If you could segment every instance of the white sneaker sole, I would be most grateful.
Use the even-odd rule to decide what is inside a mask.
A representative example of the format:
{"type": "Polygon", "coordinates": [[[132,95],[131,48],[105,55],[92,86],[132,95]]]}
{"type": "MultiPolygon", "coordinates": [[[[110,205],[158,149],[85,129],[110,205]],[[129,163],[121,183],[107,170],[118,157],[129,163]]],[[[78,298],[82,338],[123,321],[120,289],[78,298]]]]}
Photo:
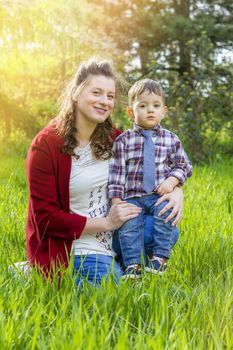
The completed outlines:
{"type": "Polygon", "coordinates": [[[123,280],[130,279],[139,279],[143,276],[139,275],[131,274],[125,274],[127,275],[123,275],[122,278],[123,280]]]}
{"type": "Polygon", "coordinates": [[[152,273],[153,274],[157,274],[161,276],[166,272],[166,270],[164,271],[156,270],[152,268],[148,267],[145,267],[146,272],[152,273]]]}

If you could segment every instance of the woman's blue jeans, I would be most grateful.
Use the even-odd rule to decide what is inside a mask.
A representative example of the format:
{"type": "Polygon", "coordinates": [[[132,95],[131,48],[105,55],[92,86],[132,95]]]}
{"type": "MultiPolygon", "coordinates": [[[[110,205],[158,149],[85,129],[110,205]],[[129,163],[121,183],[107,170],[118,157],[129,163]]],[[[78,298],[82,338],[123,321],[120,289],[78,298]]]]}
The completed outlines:
{"type": "Polygon", "coordinates": [[[118,283],[120,278],[123,273],[122,269],[120,267],[113,257],[101,254],[91,254],[84,256],[75,256],[74,263],[74,275],[76,279],[76,285],[82,285],[85,279],[88,283],[97,286],[101,283],[102,279],[111,275],[116,283],[118,283]]]}

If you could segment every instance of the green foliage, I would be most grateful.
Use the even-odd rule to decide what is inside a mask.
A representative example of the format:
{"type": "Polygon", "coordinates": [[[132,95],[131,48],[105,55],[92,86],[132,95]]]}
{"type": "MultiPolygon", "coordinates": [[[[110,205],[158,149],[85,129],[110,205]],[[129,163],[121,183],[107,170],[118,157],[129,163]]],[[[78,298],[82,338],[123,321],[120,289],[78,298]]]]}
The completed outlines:
{"type": "MultiPolygon", "coordinates": [[[[232,48],[232,22],[233,4],[228,0],[215,1],[211,0],[200,1],[142,0],[107,1],[105,0],[31,1],[2,2],[0,6],[0,76],[1,80],[0,95],[0,118],[5,122],[7,135],[11,133],[12,129],[21,128],[30,138],[56,114],[56,101],[61,89],[83,59],[95,55],[112,58],[119,71],[131,83],[140,78],[147,76],[161,81],[166,93],[166,98],[169,109],[169,115],[164,122],[164,126],[177,133],[182,140],[189,155],[195,161],[204,161],[214,158],[215,154],[226,150],[217,146],[222,144],[222,134],[229,140],[233,139],[232,110],[232,59],[230,55],[232,48]]],[[[131,124],[126,115],[124,106],[118,108],[114,116],[117,125],[126,130],[131,124]]],[[[231,143],[227,147],[227,152],[232,154],[231,143]]]]}
{"type": "Polygon", "coordinates": [[[1,233],[0,254],[1,265],[0,284],[0,349],[135,349],[169,350],[184,349],[222,349],[231,350],[233,346],[232,334],[233,330],[233,293],[232,282],[233,276],[232,245],[232,218],[233,202],[232,161],[216,162],[210,166],[195,167],[193,176],[185,186],[185,213],[180,228],[180,237],[170,260],[168,272],[162,277],[146,274],[142,281],[122,282],[117,287],[111,279],[96,289],[86,283],[84,290],[76,288],[72,275],[72,266],[63,278],[61,288],[57,288],[58,282],[56,278],[53,283],[46,282],[35,271],[26,278],[22,275],[14,276],[7,270],[9,265],[26,259],[25,246],[25,223],[27,211],[27,193],[24,169],[24,160],[17,158],[1,158],[0,175],[1,180],[0,191],[0,229],[1,233]]]}
{"type": "Polygon", "coordinates": [[[105,30],[114,39],[124,58],[125,66],[125,73],[131,82],[145,76],[160,80],[166,92],[167,102],[169,109],[169,117],[164,121],[164,125],[177,133],[183,141],[190,157],[195,161],[205,161],[214,157],[220,136],[224,130],[230,140],[233,136],[232,111],[232,60],[230,56],[232,45],[232,3],[226,0],[217,3],[213,1],[194,1],[190,0],[172,1],[134,1],[114,2],[111,6],[102,1],[99,6],[104,6],[107,14],[105,25],[105,30]],[[111,27],[114,18],[114,28],[111,27]],[[123,35],[117,36],[120,31],[123,35]]]}
{"type": "Polygon", "coordinates": [[[19,128],[15,128],[10,131],[10,133],[6,132],[6,129],[5,124],[0,124],[0,155],[11,156],[15,155],[19,157],[23,157],[25,156],[30,145],[31,140],[27,136],[24,130],[23,130],[19,128]]]}
{"type": "Polygon", "coordinates": [[[0,73],[1,82],[0,93],[0,117],[6,125],[7,134],[16,127],[21,127],[31,138],[38,130],[37,122],[38,118],[50,119],[56,109],[55,102],[60,94],[62,88],[81,61],[90,55],[98,53],[98,33],[90,32],[88,22],[91,18],[90,14],[95,8],[89,6],[87,0],[51,1],[34,1],[29,3],[25,0],[19,1],[0,3],[0,15],[2,19],[0,29],[0,58],[1,62],[0,73]]]}

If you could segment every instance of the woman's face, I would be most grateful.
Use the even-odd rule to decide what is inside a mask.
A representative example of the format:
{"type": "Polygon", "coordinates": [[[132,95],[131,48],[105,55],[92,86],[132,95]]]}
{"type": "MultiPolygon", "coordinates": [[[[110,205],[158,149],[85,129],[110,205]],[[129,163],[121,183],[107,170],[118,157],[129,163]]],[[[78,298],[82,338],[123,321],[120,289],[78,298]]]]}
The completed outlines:
{"type": "Polygon", "coordinates": [[[113,109],[115,101],[116,87],[115,81],[111,78],[100,75],[91,75],[88,79],[87,84],[78,92],[76,97],[77,105],[77,122],[85,125],[85,123],[96,125],[104,122],[110,115],[113,109]]]}

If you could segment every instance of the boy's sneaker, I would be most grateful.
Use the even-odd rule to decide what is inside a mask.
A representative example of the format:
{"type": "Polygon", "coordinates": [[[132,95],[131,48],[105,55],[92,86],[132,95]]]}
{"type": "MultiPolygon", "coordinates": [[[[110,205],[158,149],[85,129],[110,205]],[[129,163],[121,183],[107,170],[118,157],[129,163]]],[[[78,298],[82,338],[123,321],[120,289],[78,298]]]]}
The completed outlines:
{"type": "Polygon", "coordinates": [[[154,256],[149,262],[149,266],[146,266],[145,270],[154,274],[158,274],[161,275],[166,272],[167,268],[167,259],[154,256]]]}
{"type": "Polygon", "coordinates": [[[141,265],[137,264],[133,264],[135,265],[131,265],[127,267],[122,277],[122,279],[128,279],[128,278],[132,279],[136,279],[141,278],[142,273],[141,270],[141,265]]]}

